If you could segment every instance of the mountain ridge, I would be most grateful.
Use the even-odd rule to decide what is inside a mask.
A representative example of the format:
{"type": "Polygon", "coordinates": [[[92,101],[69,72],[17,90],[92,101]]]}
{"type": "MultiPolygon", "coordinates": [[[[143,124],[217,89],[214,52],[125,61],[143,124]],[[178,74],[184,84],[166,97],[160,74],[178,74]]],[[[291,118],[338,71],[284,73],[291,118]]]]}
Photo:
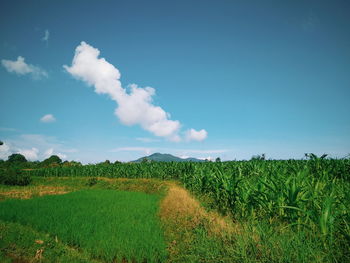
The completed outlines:
{"type": "Polygon", "coordinates": [[[191,157],[187,158],[181,158],[170,154],[164,153],[154,153],[150,155],[142,157],[136,160],[130,162],[132,162],[137,163],[142,162],[145,158],[150,161],[165,162],[204,162],[204,160],[202,160],[195,158],[191,157]]]}

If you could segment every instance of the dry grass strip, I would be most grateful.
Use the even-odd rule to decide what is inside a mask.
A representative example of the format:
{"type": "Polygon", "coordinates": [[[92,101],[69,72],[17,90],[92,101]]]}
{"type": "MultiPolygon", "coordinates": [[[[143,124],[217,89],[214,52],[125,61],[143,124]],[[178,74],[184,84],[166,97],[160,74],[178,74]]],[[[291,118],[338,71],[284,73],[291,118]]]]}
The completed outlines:
{"type": "Polygon", "coordinates": [[[223,235],[236,233],[238,231],[237,227],[232,224],[228,218],[225,218],[215,212],[209,212],[204,209],[197,200],[193,198],[187,190],[174,183],[168,183],[168,193],[161,203],[160,212],[161,218],[171,222],[182,228],[191,229],[195,228],[201,224],[205,227],[209,234],[221,236],[223,235]]]}
{"type": "Polygon", "coordinates": [[[38,186],[34,188],[23,189],[19,190],[13,190],[2,192],[1,191],[0,196],[7,198],[11,198],[28,199],[34,196],[53,195],[69,193],[68,192],[65,187],[57,186],[38,186]]]}

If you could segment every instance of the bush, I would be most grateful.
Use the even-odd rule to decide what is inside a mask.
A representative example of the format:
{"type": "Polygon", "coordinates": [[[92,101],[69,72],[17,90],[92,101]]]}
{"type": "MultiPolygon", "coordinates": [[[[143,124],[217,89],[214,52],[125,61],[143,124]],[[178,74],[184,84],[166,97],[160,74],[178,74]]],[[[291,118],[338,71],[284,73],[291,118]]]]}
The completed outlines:
{"type": "Polygon", "coordinates": [[[90,178],[87,183],[88,186],[92,186],[96,184],[97,184],[98,180],[97,178],[93,177],[94,178],[90,178]]]}
{"type": "Polygon", "coordinates": [[[51,167],[60,166],[58,165],[62,163],[62,161],[57,155],[53,155],[43,161],[41,163],[42,166],[47,167],[45,166],[51,167]]]}
{"type": "Polygon", "coordinates": [[[10,185],[16,185],[23,186],[28,185],[30,184],[32,180],[30,176],[27,174],[17,169],[9,169],[5,170],[1,170],[0,173],[0,182],[1,184],[10,185]]]}

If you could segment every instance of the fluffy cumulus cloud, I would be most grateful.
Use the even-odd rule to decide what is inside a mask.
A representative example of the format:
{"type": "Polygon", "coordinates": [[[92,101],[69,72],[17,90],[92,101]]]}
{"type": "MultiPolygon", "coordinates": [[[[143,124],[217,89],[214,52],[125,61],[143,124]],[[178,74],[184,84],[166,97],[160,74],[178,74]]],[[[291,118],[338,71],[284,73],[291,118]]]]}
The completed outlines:
{"type": "Polygon", "coordinates": [[[41,122],[46,123],[55,122],[56,120],[56,118],[51,114],[47,114],[42,117],[40,119],[41,122]]]}
{"type": "Polygon", "coordinates": [[[5,142],[4,141],[2,145],[0,145],[0,160],[5,160],[9,157],[8,156],[12,154],[11,149],[10,151],[10,146],[5,142]]]}
{"type": "Polygon", "coordinates": [[[134,84],[129,85],[127,89],[123,88],[120,81],[120,74],[119,70],[103,58],[99,58],[100,51],[84,42],[80,42],[82,43],[76,48],[74,57],[71,66],[64,66],[67,72],[76,78],[81,80],[94,87],[96,93],[101,94],[106,94],[118,104],[115,114],[124,125],[139,125],[144,129],[157,136],[164,137],[173,141],[180,141],[179,133],[181,125],[179,121],[170,119],[170,114],[165,111],[160,107],[153,104],[152,98],[155,94],[155,89],[148,87],[142,88],[134,84]]]}
{"type": "Polygon", "coordinates": [[[186,139],[190,141],[190,140],[201,141],[202,141],[207,138],[207,134],[206,130],[203,129],[199,131],[194,130],[196,129],[191,129],[186,132],[186,139]]]}
{"type": "Polygon", "coordinates": [[[48,75],[46,71],[36,66],[29,64],[26,63],[24,57],[18,56],[17,60],[14,60],[16,61],[2,59],[1,62],[7,71],[11,73],[15,73],[19,75],[24,75],[28,74],[32,76],[35,79],[39,79],[48,77],[48,75]]]}
{"type": "Polygon", "coordinates": [[[38,149],[34,147],[27,149],[16,148],[11,145],[12,144],[5,143],[4,144],[0,146],[0,159],[5,160],[12,154],[15,153],[19,153],[23,155],[27,160],[32,161],[38,160],[39,149],[38,151],[38,149]]]}

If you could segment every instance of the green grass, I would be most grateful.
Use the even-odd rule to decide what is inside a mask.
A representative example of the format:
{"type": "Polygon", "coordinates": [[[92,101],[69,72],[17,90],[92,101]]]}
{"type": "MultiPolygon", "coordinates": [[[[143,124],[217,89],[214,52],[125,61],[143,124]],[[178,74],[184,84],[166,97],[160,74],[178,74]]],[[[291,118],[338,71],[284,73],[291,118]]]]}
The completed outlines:
{"type": "Polygon", "coordinates": [[[89,257],[91,256],[83,251],[79,251],[71,248],[54,238],[42,232],[36,231],[30,227],[15,223],[0,221],[0,262],[46,262],[60,262],[89,263],[98,262],[89,257]]]}
{"type": "Polygon", "coordinates": [[[57,236],[59,240],[73,248],[85,251],[94,258],[109,262],[113,260],[120,261],[124,259],[139,262],[164,262],[166,258],[166,246],[157,213],[159,207],[160,195],[154,195],[138,192],[130,192],[92,189],[73,192],[68,194],[39,197],[27,200],[8,199],[0,203],[0,219],[9,222],[16,222],[42,232],[49,233],[51,237],[57,236]]]}

